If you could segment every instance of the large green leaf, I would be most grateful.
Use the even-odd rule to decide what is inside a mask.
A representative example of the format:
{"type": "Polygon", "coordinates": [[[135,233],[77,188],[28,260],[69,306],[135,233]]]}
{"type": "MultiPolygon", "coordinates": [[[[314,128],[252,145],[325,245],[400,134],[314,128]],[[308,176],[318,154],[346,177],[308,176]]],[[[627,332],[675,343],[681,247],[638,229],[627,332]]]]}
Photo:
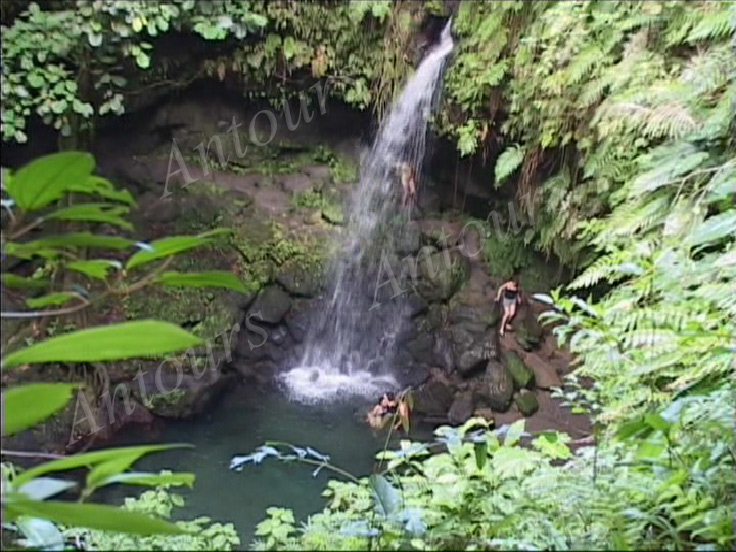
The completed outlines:
{"type": "Polygon", "coordinates": [[[170,271],[162,274],[156,281],[159,283],[176,286],[210,286],[227,288],[242,293],[247,293],[247,290],[241,281],[236,278],[231,272],[223,271],[207,271],[196,273],[182,273],[174,271],[170,271]]]}
{"type": "Polygon", "coordinates": [[[31,308],[38,309],[55,306],[60,306],[66,303],[72,299],[78,297],[78,293],[62,291],[63,292],[54,292],[40,297],[27,299],[26,304],[31,308]]]}
{"type": "Polygon", "coordinates": [[[7,243],[4,251],[9,255],[23,259],[29,259],[45,250],[73,249],[79,247],[94,247],[114,249],[123,249],[133,245],[134,241],[129,239],[117,236],[110,236],[96,235],[89,232],[79,232],[47,237],[21,244],[19,243],[7,243]]]}
{"type": "Polygon", "coordinates": [[[187,349],[202,343],[200,339],[180,327],[170,323],[150,320],[144,320],[104,326],[81,330],[49,339],[9,354],[3,361],[4,367],[12,367],[28,363],[57,362],[85,362],[122,359],[140,357],[155,356],[187,349]]]}
{"type": "Polygon", "coordinates": [[[95,222],[112,224],[128,230],[133,230],[132,224],[121,216],[128,213],[129,208],[125,206],[114,206],[107,204],[88,203],[62,208],[48,215],[47,219],[54,219],[72,221],[95,222]]]}
{"type": "Polygon", "coordinates": [[[49,280],[33,278],[26,278],[10,273],[3,273],[1,277],[2,283],[6,286],[16,288],[42,288],[46,287],[50,284],[49,280]]]}
{"type": "Polygon", "coordinates": [[[116,483],[121,483],[133,485],[143,485],[154,486],[166,484],[169,485],[185,485],[192,488],[195,480],[195,475],[191,473],[160,474],[140,472],[129,472],[110,476],[104,479],[99,480],[96,485],[98,487],[109,484],[116,483]]]}
{"type": "Polygon", "coordinates": [[[18,170],[6,184],[7,191],[21,209],[26,210],[37,210],[60,198],[73,186],[78,187],[88,181],[95,167],[95,161],[91,154],[83,152],[63,152],[45,156],[35,160],[18,170]]]}
{"type": "Polygon", "coordinates": [[[143,535],[164,534],[187,534],[185,530],[173,524],[138,513],[112,506],[54,501],[36,501],[19,494],[8,494],[5,509],[8,521],[12,521],[21,516],[31,516],[74,527],[83,527],[108,531],[131,533],[143,535]]]}
{"type": "Polygon", "coordinates": [[[150,245],[151,250],[142,250],[134,254],[128,261],[126,265],[126,270],[160,259],[203,245],[208,243],[212,237],[232,232],[228,229],[215,229],[195,236],[182,236],[168,237],[153,241],[150,245]]]}
{"type": "Polygon", "coordinates": [[[121,268],[121,265],[119,261],[102,260],[86,260],[82,261],[74,261],[66,264],[65,267],[82,273],[93,278],[104,280],[107,278],[108,270],[113,267],[121,268]]]}
{"type": "Polygon", "coordinates": [[[14,486],[18,487],[29,481],[48,473],[80,468],[89,468],[102,463],[122,457],[130,460],[131,464],[144,455],[153,452],[157,452],[177,448],[188,447],[192,445],[180,444],[167,444],[163,445],[137,446],[108,449],[85,453],[47,462],[19,474],[13,480],[14,486]]]}
{"type": "Polygon", "coordinates": [[[380,515],[387,517],[398,511],[401,505],[402,500],[398,492],[388,481],[383,475],[370,475],[370,482],[373,489],[376,508],[380,515]]]}
{"type": "Polygon", "coordinates": [[[38,500],[43,500],[50,497],[70,489],[76,487],[76,483],[72,481],[67,481],[55,478],[40,477],[31,480],[19,487],[17,491],[31,498],[38,500]]]}
{"type": "Polygon", "coordinates": [[[104,178],[97,176],[91,176],[83,185],[70,187],[70,191],[96,194],[111,200],[124,202],[130,205],[135,205],[136,203],[129,191],[125,190],[116,190],[111,182],[104,178]]]}
{"type": "Polygon", "coordinates": [[[40,383],[12,387],[2,392],[2,436],[12,435],[18,432],[33,426],[47,418],[60,409],[69,401],[76,386],[72,384],[52,383],[40,383]]]}

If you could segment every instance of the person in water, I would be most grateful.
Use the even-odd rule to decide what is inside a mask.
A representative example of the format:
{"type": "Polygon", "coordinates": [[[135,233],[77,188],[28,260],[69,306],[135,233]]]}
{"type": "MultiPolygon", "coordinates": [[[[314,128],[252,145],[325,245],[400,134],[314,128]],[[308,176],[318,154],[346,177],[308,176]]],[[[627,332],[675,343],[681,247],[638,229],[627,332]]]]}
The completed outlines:
{"type": "Polygon", "coordinates": [[[385,424],[387,416],[394,417],[398,411],[399,416],[396,424],[394,428],[396,431],[400,426],[402,417],[409,417],[409,412],[408,407],[405,401],[396,398],[394,392],[386,392],[381,398],[371,411],[367,415],[367,422],[375,429],[381,429],[385,424]]]}
{"type": "Polygon", "coordinates": [[[405,208],[416,199],[416,190],[417,186],[416,181],[416,173],[409,163],[405,162],[400,164],[402,192],[402,208],[405,208]]]}
{"type": "Polygon", "coordinates": [[[516,275],[512,279],[504,283],[499,289],[497,294],[496,301],[500,299],[503,293],[503,306],[504,312],[501,323],[500,335],[503,336],[506,330],[512,329],[508,326],[513,319],[516,313],[517,305],[521,303],[521,294],[516,275]]]}

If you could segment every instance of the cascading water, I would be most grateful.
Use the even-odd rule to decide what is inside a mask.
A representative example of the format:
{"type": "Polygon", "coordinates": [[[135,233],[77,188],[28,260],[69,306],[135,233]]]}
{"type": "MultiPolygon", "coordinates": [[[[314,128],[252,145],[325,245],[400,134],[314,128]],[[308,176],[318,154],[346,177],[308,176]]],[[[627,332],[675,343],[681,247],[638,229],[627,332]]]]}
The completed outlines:
{"type": "Polygon", "coordinates": [[[445,62],[453,47],[450,19],[445,27],[438,44],[428,53],[407,85],[382,126],[370,152],[362,162],[360,184],[352,194],[347,224],[328,274],[330,284],[327,305],[310,329],[301,365],[283,374],[282,380],[293,399],[308,402],[314,402],[353,395],[374,395],[397,385],[390,372],[395,337],[402,327],[404,304],[400,297],[378,300],[377,288],[387,280],[385,274],[378,280],[382,259],[396,260],[396,244],[403,237],[408,215],[403,211],[397,198],[400,194],[398,166],[407,161],[419,176],[424,157],[428,118],[439,87],[445,62]]]}

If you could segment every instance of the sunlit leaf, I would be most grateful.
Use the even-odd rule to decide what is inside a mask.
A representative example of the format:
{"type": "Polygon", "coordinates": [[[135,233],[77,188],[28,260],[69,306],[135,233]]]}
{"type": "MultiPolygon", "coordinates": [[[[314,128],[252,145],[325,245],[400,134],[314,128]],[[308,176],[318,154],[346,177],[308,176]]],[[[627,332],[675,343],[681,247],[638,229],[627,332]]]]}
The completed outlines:
{"type": "Polygon", "coordinates": [[[113,206],[106,204],[87,203],[63,208],[56,211],[48,215],[47,218],[60,220],[105,223],[112,224],[131,231],[133,227],[130,222],[121,216],[128,214],[128,207],[124,206],[113,206]]]}
{"type": "Polygon", "coordinates": [[[1,279],[3,284],[9,287],[20,288],[43,288],[51,284],[48,280],[37,278],[26,278],[10,273],[3,273],[1,279]]]}
{"type": "Polygon", "coordinates": [[[3,365],[8,368],[27,363],[56,362],[82,362],[123,359],[129,358],[155,356],[187,349],[202,343],[200,339],[178,326],[170,323],[148,320],[144,320],[103,326],[81,330],[49,339],[11,353],[3,359],[3,365]]]}
{"type": "Polygon", "coordinates": [[[126,265],[126,270],[160,259],[200,246],[206,244],[214,237],[225,234],[230,233],[230,229],[217,229],[203,233],[197,236],[185,236],[169,237],[154,241],[150,243],[151,250],[143,250],[136,253],[129,259],[126,265]]]}
{"type": "Polygon", "coordinates": [[[185,273],[170,271],[162,274],[158,277],[156,281],[163,284],[175,286],[205,286],[220,287],[247,294],[247,290],[241,281],[229,271],[207,271],[195,273],[185,273]]]}
{"type": "Polygon", "coordinates": [[[107,278],[108,271],[113,267],[122,268],[120,261],[100,260],[84,260],[82,261],[73,261],[66,264],[65,267],[82,273],[93,278],[104,280],[107,278]]]}
{"type": "Polygon", "coordinates": [[[101,463],[123,457],[133,462],[144,455],[153,452],[157,452],[177,448],[187,447],[191,445],[179,444],[166,444],[164,445],[155,445],[115,448],[85,453],[47,462],[23,472],[16,476],[13,481],[15,485],[21,485],[33,479],[48,473],[69,470],[79,468],[89,468],[101,463]]]}
{"type": "Polygon", "coordinates": [[[187,531],[173,524],[138,513],[125,510],[118,507],[78,503],[51,501],[37,501],[29,499],[21,495],[8,495],[5,507],[7,517],[11,522],[20,516],[31,516],[70,526],[144,535],[163,534],[175,535],[188,533],[187,531]]]}
{"type": "Polygon", "coordinates": [[[26,299],[26,304],[31,308],[38,309],[55,306],[60,306],[77,297],[78,297],[78,294],[73,292],[54,292],[47,295],[35,298],[26,299]]]}
{"type": "Polygon", "coordinates": [[[88,153],[71,151],[52,154],[37,159],[18,170],[6,184],[7,190],[19,207],[25,210],[37,210],[60,198],[73,186],[79,186],[88,181],[95,167],[94,157],[88,153]]]}
{"type": "Polygon", "coordinates": [[[31,427],[47,418],[60,409],[64,407],[71,397],[74,389],[78,386],[74,384],[52,383],[39,383],[14,386],[2,392],[2,436],[11,435],[31,427]]]}

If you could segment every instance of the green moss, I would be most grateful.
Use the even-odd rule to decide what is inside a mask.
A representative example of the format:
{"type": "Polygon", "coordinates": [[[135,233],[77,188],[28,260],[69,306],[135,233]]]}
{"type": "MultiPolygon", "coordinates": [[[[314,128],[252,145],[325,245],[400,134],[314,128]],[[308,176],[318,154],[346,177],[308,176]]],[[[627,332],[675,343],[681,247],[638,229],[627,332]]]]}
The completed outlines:
{"type": "Polygon", "coordinates": [[[330,173],[333,182],[337,184],[356,182],[359,178],[359,171],[357,166],[345,157],[340,155],[337,155],[329,161],[330,173]]]}
{"type": "Polygon", "coordinates": [[[280,271],[286,266],[300,266],[313,271],[321,271],[324,258],[326,244],[305,234],[297,237],[290,237],[286,235],[284,227],[275,222],[250,219],[236,226],[233,243],[241,255],[240,264],[246,285],[257,289],[274,280],[280,271]]]}
{"type": "Polygon", "coordinates": [[[341,205],[335,201],[322,191],[307,191],[293,195],[293,201],[295,206],[299,207],[319,209],[322,218],[331,224],[339,225],[343,223],[344,219],[341,205]]]}
{"type": "Polygon", "coordinates": [[[534,382],[534,373],[532,369],[527,366],[515,351],[509,351],[505,353],[507,367],[513,379],[515,388],[518,390],[532,386],[534,382]]]}
{"type": "Polygon", "coordinates": [[[155,410],[158,408],[177,405],[180,401],[186,397],[186,392],[180,389],[176,389],[166,393],[155,394],[145,398],[143,404],[146,408],[155,410]]]}
{"type": "Polygon", "coordinates": [[[534,393],[529,391],[524,390],[517,396],[515,401],[520,413],[525,416],[530,416],[537,412],[539,407],[538,401],[534,393]]]}

